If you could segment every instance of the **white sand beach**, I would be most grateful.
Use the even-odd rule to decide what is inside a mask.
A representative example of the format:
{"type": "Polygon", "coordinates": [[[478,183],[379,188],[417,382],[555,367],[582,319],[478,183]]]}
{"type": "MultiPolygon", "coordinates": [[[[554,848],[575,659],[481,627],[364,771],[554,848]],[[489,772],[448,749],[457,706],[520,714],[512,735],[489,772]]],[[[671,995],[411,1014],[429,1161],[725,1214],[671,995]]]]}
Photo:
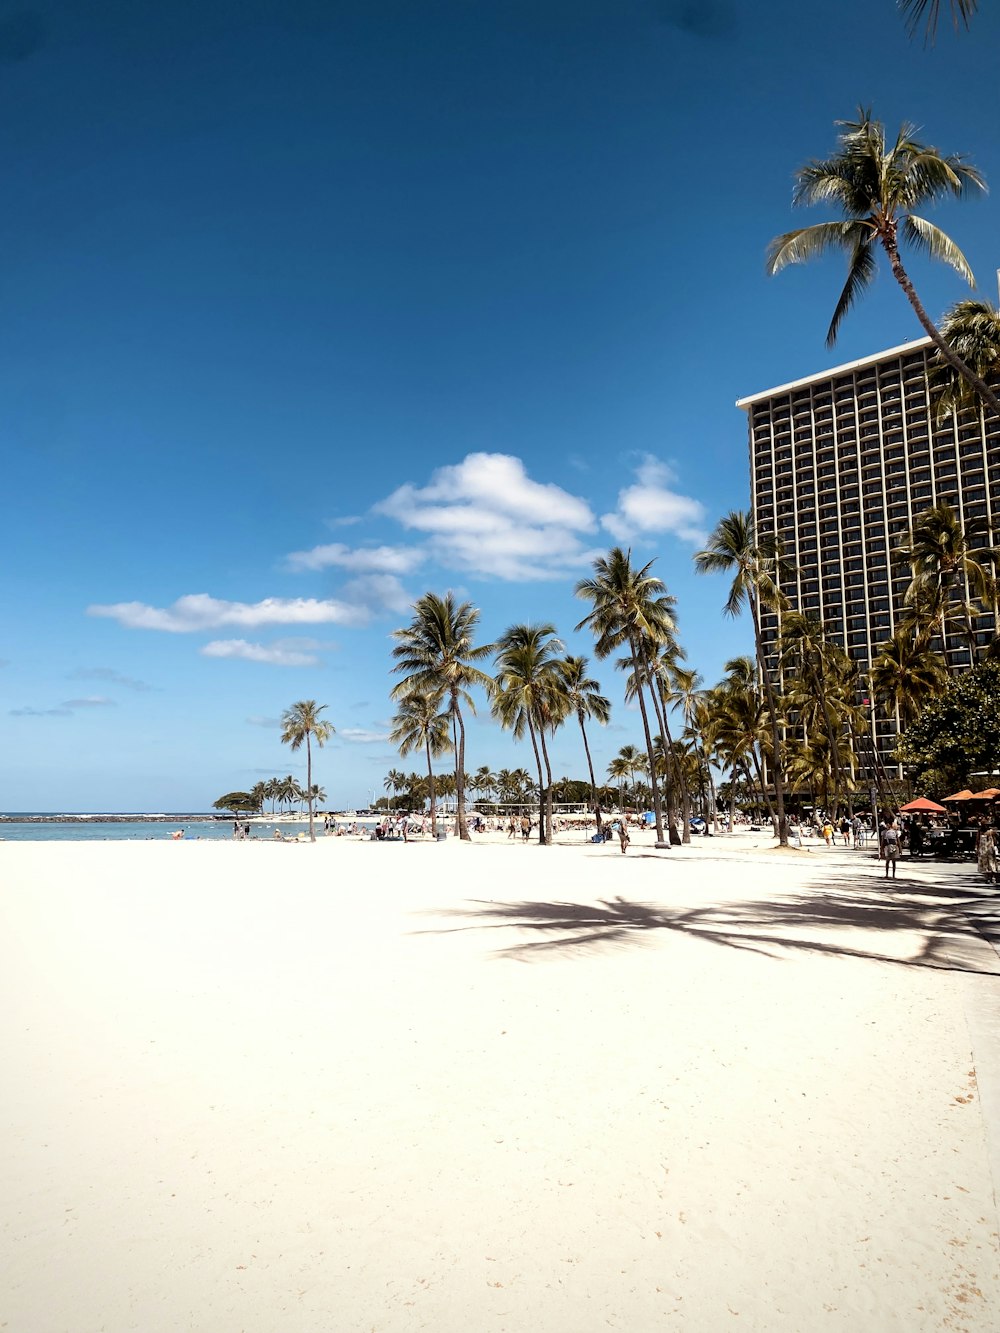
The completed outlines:
{"type": "Polygon", "coordinates": [[[849,851],[775,854],[754,837],[712,838],[660,855],[638,839],[627,856],[574,839],[574,846],[321,842],[2,844],[2,1328],[18,1333],[411,1333],[596,1333],[603,1331],[993,1330],[1000,1325],[1000,1257],[994,1179],[1000,1050],[989,1016],[1000,1011],[1000,957],[968,924],[982,887],[969,867],[902,866],[892,887],[872,856],[849,851]]]}

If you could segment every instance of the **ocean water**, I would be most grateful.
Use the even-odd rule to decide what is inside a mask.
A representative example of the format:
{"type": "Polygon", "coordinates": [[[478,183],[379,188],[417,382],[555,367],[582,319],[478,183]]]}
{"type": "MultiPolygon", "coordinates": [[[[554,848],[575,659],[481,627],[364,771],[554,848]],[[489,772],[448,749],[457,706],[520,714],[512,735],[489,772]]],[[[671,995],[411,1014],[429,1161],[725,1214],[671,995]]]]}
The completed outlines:
{"type": "MultiPolygon", "coordinates": [[[[122,841],[171,840],[172,834],[183,828],[185,840],[233,840],[233,819],[215,820],[199,820],[181,815],[162,821],[123,821],[121,816],[112,821],[98,814],[61,821],[48,814],[44,821],[20,820],[13,813],[0,822],[0,841],[84,841],[107,840],[122,841]]],[[[273,840],[275,829],[280,829],[285,837],[291,837],[308,832],[308,820],[283,821],[278,815],[274,820],[251,823],[251,840],[273,840]]],[[[366,827],[374,826],[376,819],[341,820],[337,822],[346,827],[355,822],[366,827]]],[[[323,836],[323,822],[321,818],[313,822],[318,837],[323,836]]],[[[36,812],[18,812],[23,815],[36,812]]]]}

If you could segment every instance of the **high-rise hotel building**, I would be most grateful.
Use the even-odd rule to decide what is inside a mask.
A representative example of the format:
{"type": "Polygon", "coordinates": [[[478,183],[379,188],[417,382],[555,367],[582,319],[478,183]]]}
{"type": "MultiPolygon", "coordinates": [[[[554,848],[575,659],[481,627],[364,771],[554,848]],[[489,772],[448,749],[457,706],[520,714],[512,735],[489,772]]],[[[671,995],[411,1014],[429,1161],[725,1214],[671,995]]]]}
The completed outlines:
{"type": "MultiPolygon", "coordinates": [[[[929,397],[928,372],[934,345],[922,339],[811,377],[741,399],[738,404],[748,415],[752,509],[758,533],[775,533],[795,571],[780,584],[792,607],[820,618],[831,635],[866,669],[898,623],[911,572],[892,557],[920,513],[937,502],[948,501],[965,525],[973,516],[985,516],[1000,529],[1000,432],[995,421],[986,423],[980,410],[969,409],[937,425],[929,397]]],[[[874,719],[876,745],[886,759],[895,747],[896,720],[874,719]]],[[[971,661],[967,641],[956,636],[948,641],[949,660],[955,665],[971,661]]],[[[765,645],[773,651],[778,631],[778,616],[764,616],[765,645]]],[[[995,631],[992,616],[976,622],[981,642],[989,642],[995,631]]]]}

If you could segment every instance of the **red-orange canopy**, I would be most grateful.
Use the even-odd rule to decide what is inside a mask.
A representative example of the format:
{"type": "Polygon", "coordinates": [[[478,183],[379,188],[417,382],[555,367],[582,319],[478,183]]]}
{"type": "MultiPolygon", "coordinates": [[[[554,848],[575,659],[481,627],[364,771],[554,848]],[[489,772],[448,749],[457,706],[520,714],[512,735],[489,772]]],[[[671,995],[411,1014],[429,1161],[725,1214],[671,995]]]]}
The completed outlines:
{"type": "Polygon", "coordinates": [[[900,813],[921,812],[942,813],[946,813],[944,807],[926,798],[918,798],[900,807],[900,813]]]}
{"type": "Polygon", "coordinates": [[[973,793],[968,789],[965,789],[953,795],[943,798],[946,801],[963,801],[973,799],[973,793]]]}

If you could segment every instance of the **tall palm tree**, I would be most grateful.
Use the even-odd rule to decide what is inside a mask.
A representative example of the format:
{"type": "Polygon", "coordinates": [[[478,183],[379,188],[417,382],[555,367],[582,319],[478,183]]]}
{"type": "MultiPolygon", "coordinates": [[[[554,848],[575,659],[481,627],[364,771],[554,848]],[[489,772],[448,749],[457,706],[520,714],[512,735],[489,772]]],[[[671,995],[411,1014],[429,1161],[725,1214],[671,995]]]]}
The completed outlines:
{"type": "Polygon", "coordinates": [[[492,653],[491,645],[475,645],[473,640],[480,612],[468,602],[459,603],[450,590],[444,597],[428,592],[414,604],[414,614],[410,624],[392,632],[397,642],[391,653],[397,662],[392,671],[405,677],[392,691],[392,698],[399,699],[413,692],[437,693],[447,700],[455,750],[456,823],[460,839],[470,841],[465,812],[465,726],[461,707],[462,703],[476,712],[469,689],[479,686],[489,693],[492,689],[492,679],[474,664],[492,653]]]}
{"type": "MultiPolygon", "coordinates": [[[[710,806],[714,825],[717,830],[717,815],[711,771],[701,732],[704,718],[704,704],[706,696],[703,678],[695,671],[675,664],[673,670],[673,680],[675,696],[671,706],[680,710],[695,761],[698,786],[705,796],[705,786],[711,794],[710,806]]],[[[690,820],[685,809],[685,839],[690,842],[690,820]]]]}
{"type": "Polygon", "coordinates": [[[307,770],[306,793],[309,810],[309,835],[311,841],[315,842],[312,783],[311,752],[312,740],[321,749],[336,731],[329,721],[321,719],[319,715],[326,710],[326,705],[319,705],[313,700],[304,700],[294,704],[283,713],[281,742],[289,745],[292,751],[298,750],[304,742],[307,750],[307,770]]]}
{"type": "Polygon", "coordinates": [[[726,679],[714,690],[715,706],[712,726],[714,742],[726,757],[732,770],[731,793],[735,791],[737,773],[743,771],[751,791],[756,784],[773,823],[777,826],[778,818],[764,779],[762,756],[766,753],[768,740],[772,737],[768,710],[760,685],[759,671],[752,659],[742,655],[725,663],[726,679]]]}
{"type": "Polygon", "coordinates": [[[645,697],[650,655],[655,646],[674,636],[673,600],[667,593],[664,583],[650,573],[653,560],[636,570],[632,563],[631,552],[616,546],[593,563],[593,577],[577,582],[575,595],[592,603],[592,610],[576,627],[577,631],[587,627],[595,634],[595,652],[602,661],[620,647],[627,647],[637,676],[637,695],[644,731],[658,848],[670,846],[664,837],[661,797],[655,773],[655,756],[645,697]]]}
{"type": "Polygon", "coordinates": [[[624,785],[625,779],[633,773],[628,760],[620,754],[612,759],[607,767],[607,774],[612,781],[618,783],[619,810],[623,816],[625,812],[625,804],[624,785]]]}
{"type": "MultiPolygon", "coordinates": [[[[940,327],[941,336],[954,352],[985,381],[996,379],[1000,372],[1000,310],[985,301],[966,299],[954,304],[943,316],[940,327]]],[[[977,395],[966,379],[936,351],[930,368],[929,385],[936,407],[937,420],[941,421],[965,408],[974,407],[978,402],[977,395]]]]}
{"type": "Polygon", "coordinates": [[[440,711],[443,696],[425,691],[416,691],[401,698],[399,710],[394,717],[389,738],[404,758],[415,749],[422,749],[425,754],[428,772],[427,781],[430,804],[432,835],[437,836],[435,779],[431,760],[453,748],[449,734],[448,713],[440,711]]]}
{"type": "Polygon", "coordinates": [[[767,270],[772,275],[791,264],[805,262],[836,249],[848,255],[848,275],[828,330],[827,345],[832,347],[844,316],[876,276],[876,246],[882,247],[895,277],[925,331],[947,363],[972,386],[994,412],[1000,414],[1000,402],[982,378],[949,345],[925,311],[899,255],[901,241],[951,266],[973,287],[974,277],[963,252],[942,230],[912,211],[950,196],[962,197],[972,189],[985,190],[985,183],[979,171],[958,154],[945,155],[915,139],[916,127],[904,123],[893,145],[887,145],[884,126],[872,118],[870,109],[859,108],[857,121],[840,121],[839,148],[829,159],[809,162],[796,173],[793,204],[831,204],[841,212],[841,219],[791,231],[774,238],[767,250],[767,270]]]}
{"type": "Polygon", "coordinates": [[[562,710],[560,691],[561,675],[558,655],[564,645],[555,637],[555,628],[550,624],[511,626],[496,643],[495,680],[492,708],[495,717],[520,740],[527,730],[534,752],[539,782],[539,840],[543,845],[551,843],[552,775],[545,734],[562,710]]]}
{"type": "Polygon", "coordinates": [[[882,646],[872,665],[870,676],[874,696],[889,716],[898,714],[902,731],[916,720],[924,703],[938,695],[944,688],[947,674],[942,658],[929,644],[926,638],[922,639],[903,629],[898,629],[882,646]]]}
{"type": "Polygon", "coordinates": [[[835,815],[838,801],[847,793],[840,763],[845,718],[842,711],[833,709],[831,695],[843,672],[846,653],[829,638],[821,621],[805,613],[789,612],[783,620],[780,647],[783,663],[791,678],[789,694],[801,717],[813,723],[813,731],[817,721],[826,739],[832,774],[835,815]]]}
{"type": "Polygon", "coordinates": [[[910,565],[913,577],[907,595],[908,603],[929,605],[937,622],[935,627],[941,636],[942,652],[947,660],[947,626],[949,609],[957,598],[972,660],[975,665],[977,649],[974,621],[977,614],[969,596],[995,610],[997,599],[996,569],[1000,562],[1000,549],[983,544],[992,538],[991,524],[983,517],[971,517],[964,527],[956,513],[946,501],[924,510],[896,552],[897,563],[910,565]]]}
{"type": "Polygon", "coordinates": [[[624,764],[629,775],[631,791],[631,798],[635,804],[636,772],[642,770],[644,759],[648,765],[648,758],[635,746],[627,743],[620,748],[617,756],[624,764]]]}
{"type": "Polygon", "coordinates": [[[732,511],[717,524],[705,549],[694,555],[695,566],[698,573],[726,573],[734,576],[724,609],[725,615],[736,616],[746,605],[750,611],[753,627],[758,669],[764,686],[771,726],[773,779],[775,790],[776,833],[781,846],[789,845],[784,809],[779,708],[764,648],[761,626],[761,611],[782,610],[788,603],[778,587],[777,578],[790,568],[782,558],[776,538],[771,534],[757,534],[751,513],[745,511],[732,511]]]}
{"type": "Polygon", "coordinates": [[[393,768],[388,771],[383,784],[385,790],[394,798],[403,790],[406,784],[406,779],[405,774],[400,771],[393,768]]]}
{"type": "Polygon", "coordinates": [[[492,796],[496,783],[496,776],[490,769],[488,765],[481,765],[469,781],[469,787],[479,795],[492,796]]]}
{"type": "Polygon", "coordinates": [[[602,814],[592,759],[586,732],[585,721],[588,717],[605,726],[610,716],[610,701],[600,693],[598,681],[588,676],[588,658],[569,655],[562,661],[561,669],[566,702],[570,711],[576,716],[580,727],[589,771],[592,798],[598,830],[602,828],[602,814]]]}

